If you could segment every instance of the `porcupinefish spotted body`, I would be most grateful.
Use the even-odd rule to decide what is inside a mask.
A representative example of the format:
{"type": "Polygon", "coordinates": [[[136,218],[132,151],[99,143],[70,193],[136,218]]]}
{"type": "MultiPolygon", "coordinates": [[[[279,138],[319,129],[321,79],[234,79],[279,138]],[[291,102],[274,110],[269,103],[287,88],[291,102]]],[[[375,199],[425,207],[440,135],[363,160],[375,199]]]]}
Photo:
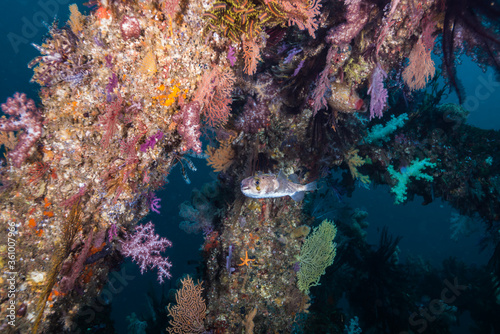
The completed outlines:
{"type": "Polygon", "coordinates": [[[302,200],[306,191],[313,191],[317,189],[317,185],[316,182],[312,182],[305,185],[298,183],[292,182],[285,174],[280,171],[279,174],[261,174],[243,179],[241,183],[241,191],[245,196],[253,198],[275,198],[289,196],[296,201],[302,200]]]}

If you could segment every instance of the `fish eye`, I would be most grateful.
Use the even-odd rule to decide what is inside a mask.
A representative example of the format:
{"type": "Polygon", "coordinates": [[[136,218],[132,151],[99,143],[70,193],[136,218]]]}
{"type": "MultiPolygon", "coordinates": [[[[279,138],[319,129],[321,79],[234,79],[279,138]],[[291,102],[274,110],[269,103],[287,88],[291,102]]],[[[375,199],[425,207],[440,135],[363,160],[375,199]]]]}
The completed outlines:
{"type": "Polygon", "coordinates": [[[259,179],[258,181],[257,179],[255,182],[256,185],[259,185],[260,183],[259,179]]]}

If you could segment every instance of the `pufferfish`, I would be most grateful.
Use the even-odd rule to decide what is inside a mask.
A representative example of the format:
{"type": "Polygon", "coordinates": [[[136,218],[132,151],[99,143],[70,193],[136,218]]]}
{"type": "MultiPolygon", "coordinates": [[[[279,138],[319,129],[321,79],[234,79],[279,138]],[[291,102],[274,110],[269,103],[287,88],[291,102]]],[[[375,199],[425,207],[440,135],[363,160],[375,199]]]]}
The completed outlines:
{"type": "MultiPolygon", "coordinates": [[[[278,175],[274,174],[261,174],[243,179],[241,183],[241,191],[245,196],[253,198],[274,198],[286,196],[290,196],[293,200],[298,201],[302,200],[306,191],[313,191],[317,189],[317,182],[312,182],[305,185],[290,181],[285,174],[280,171],[278,175]]],[[[298,178],[293,180],[298,182],[298,178]]]]}

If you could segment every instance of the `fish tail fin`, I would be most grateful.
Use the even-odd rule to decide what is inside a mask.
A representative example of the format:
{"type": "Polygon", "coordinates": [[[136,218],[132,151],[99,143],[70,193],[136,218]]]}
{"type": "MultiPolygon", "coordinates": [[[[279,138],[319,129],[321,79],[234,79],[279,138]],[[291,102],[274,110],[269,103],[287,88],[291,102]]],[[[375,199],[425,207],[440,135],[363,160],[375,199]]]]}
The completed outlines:
{"type": "Polygon", "coordinates": [[[317,182],[315,181],[310,183],[309,183],[305,185],[305,187],[304,191],[313,191],[318,189],[317,184],[317,182]]]}
{"type": "Polygon", "coordinates": [[[302,201],[304,197],[306,191],[313,191],[317,189],[317,182],[315,181],[302,186],[305,188],[303,190],[299,191],[298,191],[292,195],[290,195],[291,198],[296,201],[302,201]]]}

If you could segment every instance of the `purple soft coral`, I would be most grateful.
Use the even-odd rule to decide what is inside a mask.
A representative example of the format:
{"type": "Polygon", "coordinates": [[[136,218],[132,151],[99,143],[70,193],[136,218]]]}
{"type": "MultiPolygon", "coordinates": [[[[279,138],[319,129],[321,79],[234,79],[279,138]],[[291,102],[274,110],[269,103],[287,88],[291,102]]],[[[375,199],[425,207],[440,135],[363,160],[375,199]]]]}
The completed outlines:
{"type": "Polygon", "coordinates": [[[141,144],[140,148],[141,152],[147,152],[148,148],[153,149],[156,143],[157,142],[162,139],[164,134],[163,133],[160,129],[157,133],[149,137],[144,144],[141,144]]]}
{"type": "Polygon", "coordinates": [[[131,257],[133,261],[137,263],[140,267],[142,275],[147,270],[157,268],[158,270],[158,279],[160,283],[163,283],[165,277],[169,279],[171,278],[170,267],[171,269],[172,264],[168,259],[161,256],[161,252],[165,251],[166,248],[172,246],[171,242],[165,238],[160,238],[160,236],[154,233],[154,225],[150,222],[145,225],[140,225],[136,226],[134,234],[128,234],[122,245],[122,253],[124,256],[131,257]]]}
{"type": "Polygon", "coordinates": [[[149,192],[147,196],[147,199],[150,207],[152,211],[158,214],[160,214],[159,208],[160,210],[161,206],[159,203],[161,200],[161,198],[158,198],[154,192],[149,192]]]}
{"type": "Polygon", "coordinates": [[[383,111],[387,103],[388,96],[388,92],[384,85],[383,81],[387,76],[386,72],[377,64],[377,65],[372,75],[372,81],[370,86],[368,92],[371,98],[370,103],[370,120],[376,116],[380,118],[383,116],[383,111]]]}
{"type": "Polygon", "coordinates": [[[18,142],[13,151],[9,152],[8,156],[11,160],[13,165],[19,168],[28,156],[31,148],[42,135],[42,117],[33,100],[32,99],[28,99],[24,93],[15,93],[13,98],[8,98],[6,103],[2,104],[1,107],[4,113],[11,116],[9,119],[0,118],[0,131],[15,131],[24,130],[18,137],[18,142]]]}
{"type": "Polygon", "coordinates": [[[107,102],[110,103],[114,100],[114,95],[113,93],[116,87],[117,89],[118,85],[118,78],[115,73],[112,73],[112,75],[109,79],[108,83],[106,87],[107,97],[107,102]]]}

